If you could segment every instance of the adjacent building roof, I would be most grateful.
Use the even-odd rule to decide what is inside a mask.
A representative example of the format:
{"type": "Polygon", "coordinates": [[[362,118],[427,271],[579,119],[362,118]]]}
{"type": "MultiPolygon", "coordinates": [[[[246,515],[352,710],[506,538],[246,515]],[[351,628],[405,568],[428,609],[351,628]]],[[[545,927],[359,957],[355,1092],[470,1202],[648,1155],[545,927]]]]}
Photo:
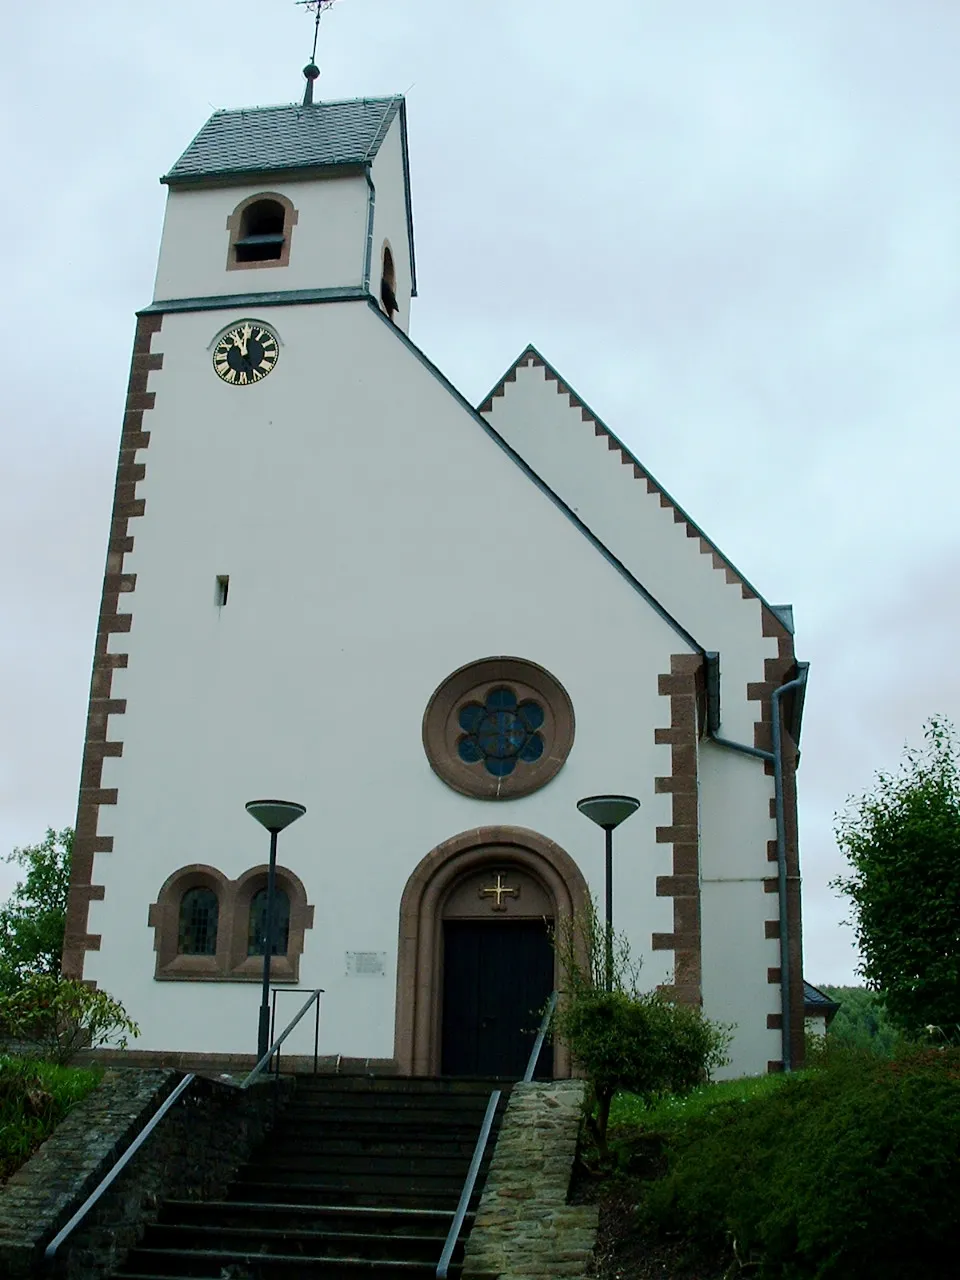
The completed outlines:
{"type": "Polygon", "coordinates": [[[825,1015],[828,1023],[840,1007],[840,1003],[832,999],[828,995],[804,980],[803,984],[805,1012],[807,1016],[825,1015]]]}
{"type": "Polygon", "coordinates": [[[171,185],[213,178],[224,178],[250,174],[363,165],[373,160],[404,100],[401,95],[391,97],[324,102],[307,105],[287,105],[215,111],[162,181],[171,185]]]}

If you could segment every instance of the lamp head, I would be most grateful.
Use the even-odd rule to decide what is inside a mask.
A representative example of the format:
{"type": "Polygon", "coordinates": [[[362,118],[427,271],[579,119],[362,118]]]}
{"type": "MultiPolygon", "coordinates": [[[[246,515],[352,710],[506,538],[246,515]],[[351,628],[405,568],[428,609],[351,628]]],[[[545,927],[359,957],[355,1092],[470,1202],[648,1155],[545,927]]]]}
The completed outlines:
{"type": "Polygon", "coordinates": [[[640,801],[632,797],[620,795],[600,795],[584,798],[578,802],[577,807],[589,819],[606,830],[613,830],[640,807],[640,801]]]}
{"type": "Polygon", "coordinates": [[[306,813],[305,806],[298,803],[272,799],[248,801],[245,810],[271,833],[281,831],[306,813]]]}

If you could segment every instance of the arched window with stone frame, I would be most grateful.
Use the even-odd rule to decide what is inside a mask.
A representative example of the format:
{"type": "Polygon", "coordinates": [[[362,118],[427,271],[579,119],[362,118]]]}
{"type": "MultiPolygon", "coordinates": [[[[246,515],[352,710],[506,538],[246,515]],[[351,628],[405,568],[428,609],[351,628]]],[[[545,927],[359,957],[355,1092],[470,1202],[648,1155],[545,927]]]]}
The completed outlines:
{"type": "Polygon", "coordinates": [[[231,883],[217,868],[204,864],[190,864],[175,871],[167,878],[149,911],[148,922],[155,930],[154,947],[156,954],[155,978],[162,980],[217,980],[222,976],[228,953],[228,928],[231,898],[231,883]]]}
{"type": "MultiPolygon", "coordinates": [[[[266,892],[268,867],[260,866],[247,871],[235,883],[233,906],[233,922],[229,975],[232,980],[261,981],[265,940],[266,892]]],[[[299,964],[304,945],[305,931],[313,926],[314,908],[308,905],[304,886],[297,876],[286,867],[278,866],[276,872],[274,931],[274,945],[270,968],[272,980],[278,982],[297,982],[299,977],[299,964]]]]}

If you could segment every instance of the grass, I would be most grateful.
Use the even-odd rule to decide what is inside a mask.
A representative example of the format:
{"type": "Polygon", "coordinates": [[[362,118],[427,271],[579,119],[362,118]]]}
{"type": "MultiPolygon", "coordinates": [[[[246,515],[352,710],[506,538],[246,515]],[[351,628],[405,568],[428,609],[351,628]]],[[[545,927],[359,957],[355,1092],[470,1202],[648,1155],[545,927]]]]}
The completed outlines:
{"type": "Polygon", "coordinates": [[[72,1108],[98,1084],[102,1074],[99,1070],[64,1067],[34,1059],[0,1055],[0,1182],[4,1181],[31,1156],[72,1108]]]}
{"type": "Polygon", "coordinates": [[[657,1130],[704,1115],[717,1105],[729,1102],[749,1102],[771,1094],[781,1087],[787,1077],[782,1074],[769,1074],[707,1084],[684,1096],[668,1096],[648,1107],[639,1096],[618,1092],[611,1107],[610,1122],[611,1137],[616,1136],[615,1130],[627,1128],[657,1130]]]}

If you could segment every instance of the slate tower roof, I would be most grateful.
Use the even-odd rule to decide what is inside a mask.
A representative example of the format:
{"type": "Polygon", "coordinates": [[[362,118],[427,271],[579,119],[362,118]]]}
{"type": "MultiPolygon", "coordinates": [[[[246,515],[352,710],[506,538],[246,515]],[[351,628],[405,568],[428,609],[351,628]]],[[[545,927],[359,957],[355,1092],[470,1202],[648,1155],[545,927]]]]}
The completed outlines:
{"type": "Polygon", "coordinates": [[[403,97],[398,95],[384,98],[354,99],[305,105],[286,105],[215,111],[162,181],[168,185],[256,174],[362,166],[374,159],[397,113],[403,110],[403,97]]]}

